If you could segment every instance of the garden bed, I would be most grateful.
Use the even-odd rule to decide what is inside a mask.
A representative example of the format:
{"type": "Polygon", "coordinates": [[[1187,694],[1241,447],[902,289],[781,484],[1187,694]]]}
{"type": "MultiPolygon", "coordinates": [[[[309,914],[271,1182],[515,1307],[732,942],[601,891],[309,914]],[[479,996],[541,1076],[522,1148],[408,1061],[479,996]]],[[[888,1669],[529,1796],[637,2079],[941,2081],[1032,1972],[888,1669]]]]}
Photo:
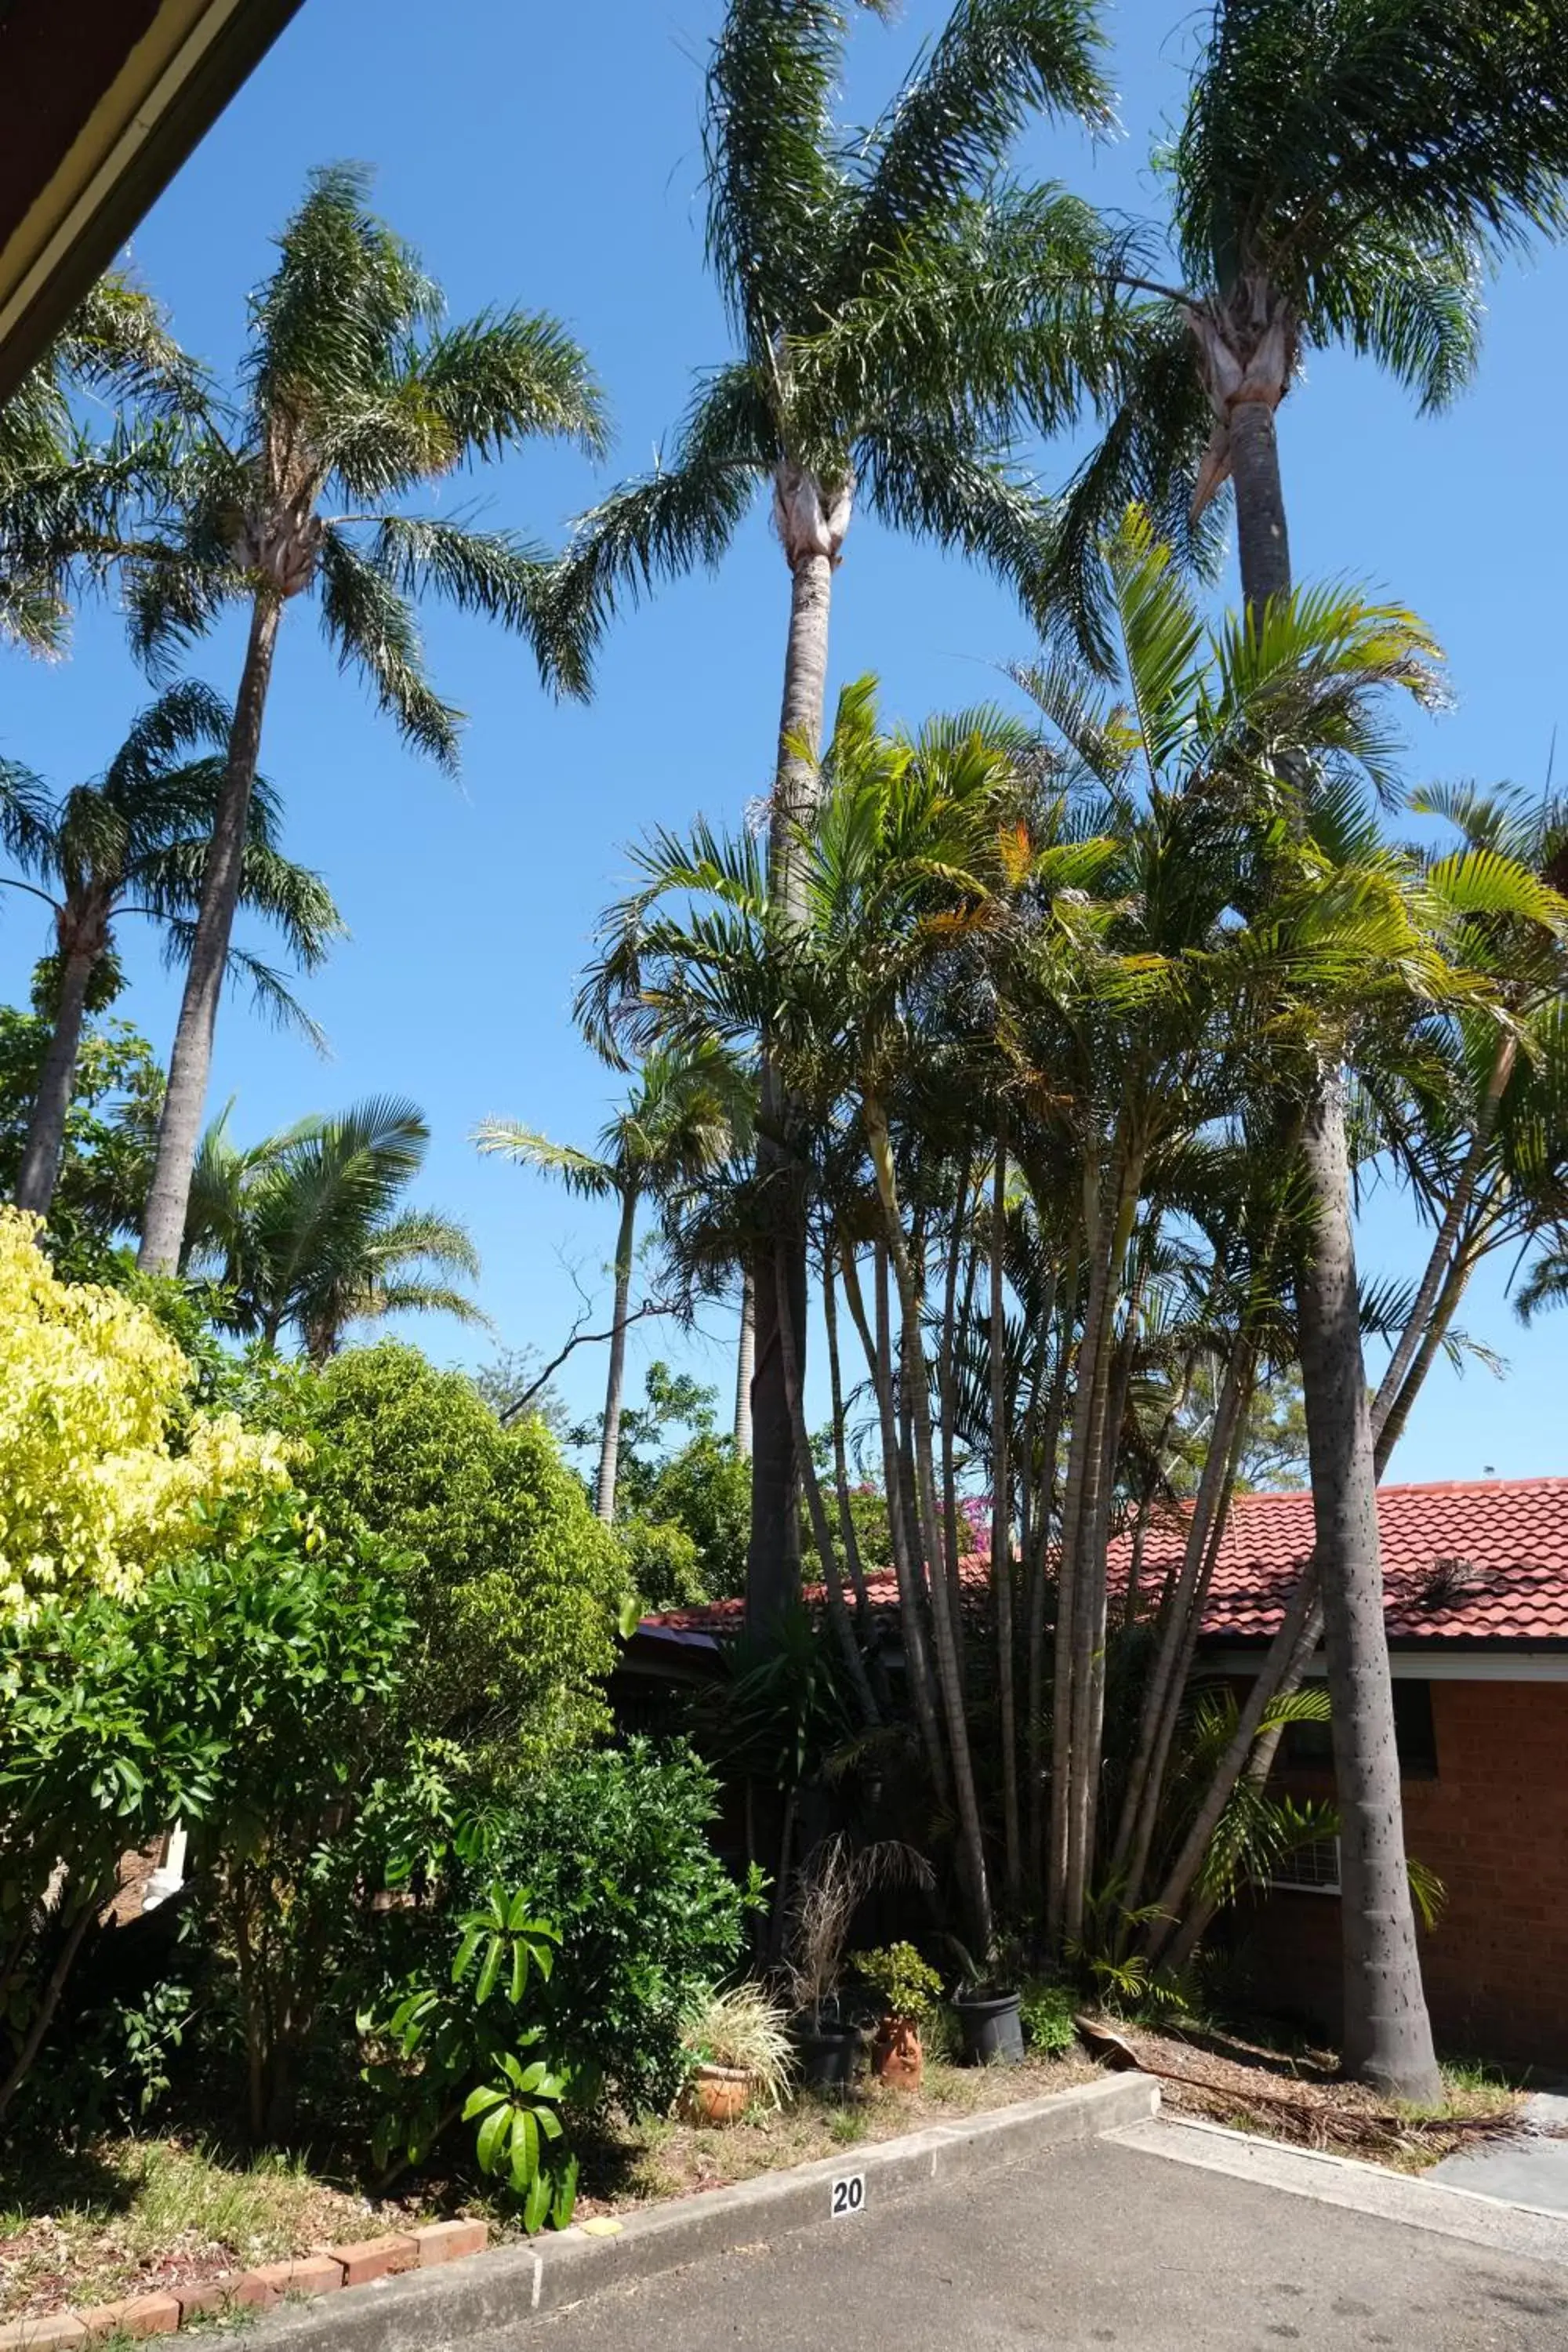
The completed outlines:
{"type": "Polygon", "coordinates": [[[840,2147],[891,2138],[963,2114],[1002,2107],[1096,2079],[1102,2070],[1090,2060],[1071,2053],[1059,2057],[1031,2057],[1017,2068],[964,2068],[928,2058],[923,2086],[916,2094],[889,2089],[871,2080],[837,2103],[805,2095],[779,2109],[755,2108],[735,2124],[717,2131],[671,2119],[624,2127],[615,2137],[584,2150],[584,2182],[577,2204],[578,2218],[621,2213],[646,2204],[715,2189],[831,2154],[840,2147]]]}
{"type": "MultiPolygon", "coordinates": [[[[372,2198],[313,2172],[301,2161],[275,2158],[248,2162],[174,2137],[98,2140],[77,2154],[12,2163],[0,2172],[0,2324],[184,2287],[461,2212],[487,2218],[493,2242],[518,2234],[516,2221],[460,2183],[425,2179],[399,2197],[372,2198]]],[[[591,2219],[713,2189],[824,2156],[843,2146],[888,2139],[953,2116],[1007,2105],[1096,2078],[1096,2064],[1071,2054],[1004,2070],[963,2069],[931,2060],[919,2094],[895,2092],[871,2082],[836,2105],[806,2096],[779,2110],[757,2109],[724,2130],[657,2119],[581,2142],[583,2181],[576,2218],[591,2219]]]]}

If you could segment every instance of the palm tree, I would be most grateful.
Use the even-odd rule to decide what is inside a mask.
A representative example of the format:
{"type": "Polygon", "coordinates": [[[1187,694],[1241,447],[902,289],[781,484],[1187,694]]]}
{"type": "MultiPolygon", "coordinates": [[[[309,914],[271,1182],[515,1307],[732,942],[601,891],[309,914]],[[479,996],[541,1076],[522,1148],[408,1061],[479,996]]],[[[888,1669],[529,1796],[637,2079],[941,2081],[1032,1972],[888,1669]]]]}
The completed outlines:
{"type": "MultiPolygon", "coordinates": [[[[1340,342],[1375,359],[1434,407],[1463,385],[1478,355],[1479,271],[1489,248],[1560,225],[1568,150],[1568,57],[1552,13],[1523,0],[1484,10],[1439,0],[1384,0],[1304,9],[1296,0],[1219,0],[1174,154],[1176,240],[1186,285],[1141,288],[1169,307],[1100,462],[1085,470],[1068,545],[1086,544],[1086,509],[1123,497],[1132,475],[1192,451],[1194,384],[1210,411],[1210,439],[1196,464],[1194,509],[1233,480],[1243,597],[1253,622],[1292,587],[1275,415],[1310,347],[1340,342]],[[1172,366],[1173,336],[1188,340],[1196,372],[1172,366]]],[[[1438,2080],[1421,1984],[1405,1862],[1382,1601],[1373,1446],[1358,1313],[1349,1161],[1340,1072],[1327,1062],[1312,1076],[1299,1149],[1316,1207],[1315,1239],[1299,1271],[1298,1300],[1336,1760],[1344,1820],[1346,2065],[1412,2100],[1436,2097],[1438,2080]]]]}
{"type": "Polygon", "coordinates": [[[750,1132],[749,1088],[735,1064],[717,1046],[702,1043],[688,1053],[653,1051],[642,1065],[628,1099],[601,1129],[596,1154],[562,1145],[513,1121],[489,1118],[474,1130],[478,1149],[558,1176],[571,1190],[587,1198],[614,1200],[620,1205],[614,1261],[614,1294],[605,1412],[595,1491],[596,1516],[608,1525],[615,1514],[626,1336],[638,1205],[648,1197],[666,1198],[731,1154],[750,1132]]]}
{"type": "MultiPolygon", "coordinates": [[[[935,722],[916,740],[878,733],[872,682],[864,679],[841,695],[833,736],[794,840],[801,913],[781,909],[757,845],[700,826],[686,840],[661,834],[637,854],[643,885],[604,921],[605,949],[581,1000],[594,1030],[692,1052],[717,1038],[727,1049],[752,1055],[765,1035],[823,1160],[837,1129],[847,1129],[882,1267],[891,1266],[912,1431],[910,1494],[890,1517],[910,1686],[932,1785],[954,1792],[965,1903],[979,1948],[988,1941],[992,1913],[961,1663],[962,1631],[947,1580],[943,1517],[938,1504],[921,1273],[910,1231],[910,1179],[891,1138],[897,1103],[915,1070],[942,1051],[942,1022],[911,1014],[923,974],[972,929],[1001,887],[1003,797],[1021,746],[1018,732],[990,713],[935,722]]],[[[847,1658],[858,1662],[826,1516],[805,1436],[799,1328],[781,1283],[776,1314],[791,1411],[830,1609],[847,1658]]],[[[890,1502],[900,1484],[892,1349],[869,1349],[890,1502]]]]}
{"type": "MultiPolygon", "coordinates": [[[[16,1183],[16,1206],[47,1215],[55,1192],[86,1010],[118,980],[114,927],[123,916],[147,916],[163,927],[171,961],[188,952],[199,903],[205,853],[223,775],[223,761],[212,756],[189,756],[196,747],[226,740],[231,715],[220,698],[196,681],[173,687],[139,715],[111,762],[96,783],[78,785],[51,803],[37,788],[13,793],[13,814],[4,826],[5,843],[31,881],[0,876],[0,885],[41,898],[52,910],[55,936],[53,1031],[39,1081],[16,1183]]],[[[238,902],[279,927],[293,959],[305,970],[314,969],[344,928],[321,877],[282,856],[278,845],[279,802],[263,779],[250,798],[238,902]]],[[[228,970],[249,977],[261,1002],[284,1017],[304,1018],[277,973],[251,952],[230,945],[228,970]]]]}
{"type": "MultiPolygon", "coordinates": [[[[1096,216],[1057,188],[1024,191],[996,177],[1030,109],[1104,123],[1110,101],[1096,64],[1094,17],[1083,0],[963,0],[870,133],[849,134],[833,118],[847,15],[838,0],[731,0],[709,68],[707,90],[708,252],[739,349],[699,385],[668,463],[620,488],[580,522],[559,586],[572,641],[596,638],[618,604],[725,553],[762,485],[767,487],[791,583],[769,844],[776,903],[786,922],[801,916],[795,842],[812,793],[824,722],[831,590],[858,496],[884,521],[985,562],[1037,614],[1047,600],[1052,533],[1050,512],[1005,451],[1016,421],[1054,432],[1073,414],[1096,362],[1092,336],[1063,317],[1102,248],[1096,216]]],[[[778,1255],[804,1361],[806,1231],[790,1110],[764,1058],[760,1139],[768,1232],[756,1249],[752,1529],[746,1605],[753,1625],[777,1616],[798,1580],[798,1464],[784,1381],[773,1258],[778,1255]]]]}
{"type": "Polygon", "coordinates": [[[430,1131],[417,1107],[401,1097],[375,1097],[336,1115],[311,1117],[247,1149],[235,1145],[227,1130],[232,1103],[205,1133],[193,1176],[183,1271],[216,1279],[226,1295],[220,1318],[236,1332],[274,1349],[285,1329],[295,1328],[310,1360],[321,1362],[337,1351],[350,1325],[404,1313],[446,1313],[475,1325],[487,1318],[449,1276],[477,1278],[480,1263],[464,1225],[432,1211],[398,1206],[424,1164],[430,1131]]]}
{"type": "Polygon", "coordinates": [[[130,587],[135,642],[151,656],[203,630],[228,599],[248,607],[248,636],[174,1046],[141,1252],[143,1265],[166,1271],[176,1261],[208,1079],[216,1009],[240,880],[247,814],[280,622],[289,603],[319,587],[321,621],[343,666],[359,669],[408,741],[450,768],[455,762],[459,715],[435,694],[425,675],[412,600],[427,590],[529,635],[555,677],[582,683],[572,647],[552,635],[542,593],[545,559],[514,535],[404,513],[397,503],[415,489],[542,433],[598,447],[604,435],[600,400],[582,352],[550,317],[509,310],[443,327],[440,292],[403,242],[367,209],[367,175],[355,166],[321,169],[281,236],[275,270],[251,299],[241,406],[233,420],[213,413],[184,470],[180,528],[133,566],[130,587]]]}
{"type": "Polygon", "coordinates": [[[121,275],[111,274],[93,289],[0,411],[0,639],[40,656],[58,656],[68,639],[73,589],[103,579],[112,564],[131,559],[160,518],[181,444],[180,425],[199,398],[199,374],[168,333],[162,311],[148,296],[121,275]],[[75,402],[79,395],[112,401],[122,413],[106,438],[99,441],[79,423],[75,402]]]}

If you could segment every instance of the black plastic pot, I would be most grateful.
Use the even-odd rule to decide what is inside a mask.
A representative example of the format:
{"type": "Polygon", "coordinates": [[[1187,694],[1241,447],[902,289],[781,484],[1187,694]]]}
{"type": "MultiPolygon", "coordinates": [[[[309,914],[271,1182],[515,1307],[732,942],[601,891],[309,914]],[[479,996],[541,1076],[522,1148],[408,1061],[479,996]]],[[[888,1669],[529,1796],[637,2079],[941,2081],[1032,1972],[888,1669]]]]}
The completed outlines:
{"type": "Polygon", "coordinates": [[[824,2091],[841,2090],[852,2083],[861,2049],[862,2038],[858,2029],[852,2025],[825,2022],[816,2024],[796,2020],[792,2033],[800,2060],[800,2079],[805,2087],[824,2091]]]}
{"type": "Polygon", "coordinates": [[[1013,1991],[996,1994],[975,1992],[957,1996],[953,2004],[963,2039],[965,2062],[975,2064],[1022,2064],[1025,2055],[1019,1992],[1013,1991]]]}

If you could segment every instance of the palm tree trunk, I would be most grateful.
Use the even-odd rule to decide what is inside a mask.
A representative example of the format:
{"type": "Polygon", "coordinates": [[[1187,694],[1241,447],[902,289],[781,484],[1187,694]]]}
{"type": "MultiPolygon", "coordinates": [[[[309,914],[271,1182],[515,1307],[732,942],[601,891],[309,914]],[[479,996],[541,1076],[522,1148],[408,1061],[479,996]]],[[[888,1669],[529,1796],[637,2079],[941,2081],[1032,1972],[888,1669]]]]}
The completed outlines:
{"type": "Polygon", "coordinates": [[[1269,599],[1289,594],[1292,583],[1289,540],[1279,457],[1275,409],[1266,400],[1247,399],[1237,402],[1230,415],[1230,454],[1235,489],[1238,557],[1244,601],[1249,617],[1256,616],[1269,599]]]}
{"type": "Polygon", "coordinates": [[[1472,1140],[1443,1216],[1412,1309],[1378,1388],[1373,1410],[1374,1429],[1379,1428],[1392,1412],[1433,1318],[1489,1145],[1498,1110],[1517,1059],[1518,1039],[1510,1034],[1500,1043],[1479,1109],[1472,1140]]]}
{"type": "MultiPolygon", "coordinates": [[[[1342,1090],[1337,1069],[1325,1069],[1307,1107],[1300,1150],[1313,1199],[1315,1235],[1296,1286],[1303,1384],[1342,1833],[1345,2066],[1402,2098],[1429,2104],[1440,2090],[1422,1979],[1407,1874],[1385,1630],[1374,1463],[1359,1317],[1342,1090]]],[[[1247,399],[1231,413],[1231,445],[1243,594],[1249,616],[1292,584],[1274,412],[1265,402],[1247,399]]]]}
{"type": "Polygon", "coordinates": [[[1011,1477],[1009,1459],[1005,1333],[1005,1265],[1007,1139],[1005,1122],[999,1120],[994,1176],[990,1262],[990,1346],[993,1496],[991,1556],[998,1658],[999,1732],[1001,1739],[1005,1886],[1010,1906],[1016,1906],[1022,1894],[1022,1853],[1017,1776],[1013,1596],[1011,1477]]]}
{"type": "MultiPolygon", "coordinates": [[[[1163,1918],[1145,1948],[1173,1970],[1179,1970],[1192,1956],[1214,1913],[1214,1906],[1197,1897],[1176,1929],[1173,1925],[1194,1881],[1209,1840],[1237,1781],[1244,1776],[1259,1786],[1267,1780],[1279,1739],[1278,1732],[1258,1736],[1268,1706],[1298,1688],[1322,1639],[1322,1620],[1315,1559],[1308,1565],[1288,1605],[1286,1616],[1246,1697],[1236,1730],[1215,1769],[1207,1793],[1159,1898],[1163,1918]]],[[[1417,1391],[1462,1292],[1468,1269],[1461,1249],[1436,1307],[1427,1319],[1426,1336],[1396,1403],[1390,1410],[1381,1393],[1370,1411],[1375,1476],[1383,1475],[1417,1391]]]]}
{"type": "Polygon", "coordinates": [[[884,1482],[900,1603],[901,1636],[907,1678],[933,1789],[941,1804],[947,1801],[949,1778],[942,1741],[935,1689],[924,1631],[924,1602],[915,1555],[915,1536],[905,1504],[893,1372],[887,1244],[878,1240],[875,1257],[875,1343],[868,1339],[863,1318],[857,1318],[877,1397],[883,1450],[884,1482]]]}
{"type": "MultiPolygon", "coordinates": [[[[869,1634],[869,1606],[858,1542],[851,1507],[844,1427],[845,1414],[834,1265],[837,1244],[830,1230],[824,1244],[822,1297],[829,1371],[835,1488],[846,1565],[856,1602],[857,1620],[864,1638],[869,1634]]],[[[852,1315],[857,1307],[852,1298],[852,1315]]]]}
{"type": "Polygon", "coordinates": [[[623,1194],[614,1269],[615,1293],[604,1422],[596,1486],[596,1516],[608,1526],[614,1520],[625,1373],[626,1340],[637,1197],[636,1187],[628,1186],[623,1194]]]}
{"type": "Polygon", "coordinates": [[[1031,1556],[1027,1660],[1028,1872],[1037,1885],[1044,1879],[1047,1839],[1044,1758],[1045,1699],[1045,1623],[1050,1535],[1056,1487],[1056,1467],[1065,1402],[1079,1276],[1079,1256],[1076,1241],[1069,1245],[1062,1288],[1061,1331],[1040,1441],[1041,1467],[1031,1556]]]}
{"type": "MultiPolygon", "coordinates": [[[[800,1581],[800,1476],[778,1333],[780,1297],[787,1297],[795,1330],[801,1336],[801,1377],[804,1384],[807,1303],[806,1220],[804,1181],[790,1142],[795,1113],[764,1042],[761,1073],[761,1111],[757,1161],[767,1230],[754,1243],[756,1318],[752,1409],[752,1518],[746,1575],[745,1622],[752,1636],[763,1635],[798,1595],[800,1581]]],[[[805,914],[796,829],[809,812],[816,787],[815,769],[799,747],[819,748],[825,716],[833,560],[827,553],[805,551],[793,556],[791,608],[769,845],[769,895],[787,924],[798,924],[805,914]]]]}
{"type": "Polygon", "coordinates": [[[846,1604],[820,1483],[811,1454],[799,1377],[794,1329],[785,1296],[780,1299],[779,1318],[780,1345],[794,1421],[796,1448],[802,1464],[807,1507],[821,1561],[830,1619],[867,1727],[879,1723],[879,1712],[846,1604]]]}
{"type": "Polygon", "coordinates": [[[1327,1073],[1306,1120],[1301,1145],[1318,1214],[1310,1264],[1298,1286],[1299,1321],[1335,1768],[1341,1815],[1344,1986],[1344,2065],[1400,2099],[1430,2105],[1441,2093],[1422,1983],[1406,1866],[1384,1606],[1373,1445],[1361,1341],[1342,1101],[1337,1073],[1327,1073]]]}
{"type": "Polygon", "coordinates": [[[942,1419],[941,1445],[942,1554],[950,1617],[954,1627],[961,1685],[967,1691],[966,1663],[962,1637],[963,1595],[956,1478],[954,1360],[959,1311],[958,1279],[963,1251],[965,1213],[968,1206],[971,1171],[967,1157],[962,1165],[945,1267],[942,1313],[937,1360],[938,1398],[942,1419]]]}
{"type": "Polygon", "coordinates": [[[47,1216],[58,1181],[83,1024],[86,997],[98,956],[91,950],[74,949],[64,957],[53,1029],[41,1072],[24,1146],[15,1196],[17,1209],[47,1216]]]}
{"type": "MultiPolygon", "coordinates": [[[[1473,1234],[1456,1250],[1438,1299],[1428,1318],[1415,1360],[1396,1397],[1387,1405],[1381,1420],[1375,1408],[1373,1415],[1375,1473],[1380,1478],[1409,1419],[1409,1414],[1446,1336],[1475,1266],[1478,1254],[1473,1234]]],[[[1379,1408],[1384,1403],[1380,1391],[1379,1408]]]]}
{"type": "Polygon", "coordinates": [[[1129,1914],[1140,1908],[1158,1823],[1168,1764],[1179,1718],[1181,1705],[1192,1671],[1204,1613],[1223,1540],[1246,1433],[1246,1412],[1252,1391],[1252,1355],[1248,1348],[1240,1394],[1226,1433],[1216,1425],[1213,1443],[1221,1449],[1221,1475],[1196,1585],[1191,1595],[1184,1621],[1174,1607],[1163,1634],[1174,1625],[1180,1639],[1147,1765],[1123,1900],[1129,1914]]]}
{"type": "Polygon", "coordinates": [[[923,1555],[931,1577],[934,1640],[958,1819],[960,1857],[971,1928],[982,1953],[991,1943],[991,1915],[983,1833],[956,1650],[961,1633],[942,1606],[942,1530],[938,1503],[929,1391],[921,1328],[921,1294],[900,1208],[890,1136],[880,1106],[869,1097],[863,1100],[863,1115],[900,1300],[904,1353],[913,1412],[918,1504],[923,1528],[923,1555]]]}
{"type": "Polygon", "coordinates": [[[1070,1932],[1066,1922],[1073,1806],[1075,1659],[1078,1633],[1079,1542],[1088,1428],[1091,1412],[1096,1349],[1107,1281],[1100,1232],[1103,1210],[1098,1160],[1090,1154],[1084,1171],[1084,1236],[1091,1256],[1089,1287],[1073,1376],[1074,1392],[1058,1551],[1058,1586],[1053,1645],[1051,1799],[1046,1877],[1046,1927],[1047,1943],[1054,1953],[1070,1932]]]}
{"type": "Polygon", "coordinates": [[[207,1095],[216,1018],[238,897],[252,793],[258,761],[263,720],[283,602],[274,593],[258,593],[252,604],[249,636],[204,874],[202,898],[180,1011],[159,1129],[156,1161],[145,1212],[139,1262],[144,1270],[172,1274],[178,1265],[193,1172],[207,1095]]]}
{"type": "Polygon", "coordinates": [[[754,1270],[749,1252],[743,1265],[733,1424],[733,1441],[737,1455],[749,1459],[752,1453],[752,1388],[755,1358],[755,1304],[754,1270]]]}
{"type": "Polygon", "coordinates": [[[1163,1608],[1155,1650],[1144,1686],[1133,1756],[1110,1865],[1112,1877],[1121,1875],[1131,1855],[1136,1853],[1130,1874],[1132,1885],[1140,1884],[1158,1801],[1159,1759],[1167,1749],[1185,1678],[1183,1662],[1190,1655],[1189,1631],[1194,1631],[1203,1605],[1202,1573],[1210,1555],[1209,1534],[1220,1513],[1233,1463],[1233,1444],[1250,1391],[1250,1342],[1239,1334],[1232,1349],[1187,1529],[1181,1568],[1163,1608]]]}
{"type": "MultiPolygon", "coordinates": [[[[1181,1910],[1195,1883],[1212,1838],[1237,1781],[1253,1769],[1262,1718],[1278,1693],[1297,1687],[1321,1637],[1321,1619],[1315,1568],[1310,1564],[1300,1580],[1258,1675],[1242,1706],[1235,1731],[1157,1899],[1158,1916],[1145,1941],[1148,1957],[1174,1971],[1186,1964],[1214,1911],[1200,1895],[1184,1918],[1181,1910]]],[[[1270,1763],[1276,1739],[1267,1748],[1270,1763]]]]}

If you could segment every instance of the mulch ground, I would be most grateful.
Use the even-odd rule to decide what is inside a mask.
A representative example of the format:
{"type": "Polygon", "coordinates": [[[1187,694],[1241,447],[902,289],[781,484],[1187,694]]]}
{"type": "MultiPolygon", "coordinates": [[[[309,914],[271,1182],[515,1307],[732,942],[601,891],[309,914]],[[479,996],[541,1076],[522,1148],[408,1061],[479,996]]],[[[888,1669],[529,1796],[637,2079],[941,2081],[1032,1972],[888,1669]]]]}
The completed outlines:
{"type": "Polygon", "coordinates": [[[1211,2032],[1155,2032],[1146,2028],[1085,2019],[1079,2025],[1096,2053],[1113,2065],[1134,2066],[1158,2079],[1163,2102],[1170,2109],[1312,2148],[1356,2157],[1405,2170],[1422,2169],[1458,2150],[1506,2136],[1515,2128],[1523,2095],[1503,2084],[1449,2084],[1442,2110],[1431,2113],[1402,2107],[1368,2086],[1340,2076],[1336,2053],[1325,2051],[1282,2052],[1236,2035],[1211,2032]]]}

